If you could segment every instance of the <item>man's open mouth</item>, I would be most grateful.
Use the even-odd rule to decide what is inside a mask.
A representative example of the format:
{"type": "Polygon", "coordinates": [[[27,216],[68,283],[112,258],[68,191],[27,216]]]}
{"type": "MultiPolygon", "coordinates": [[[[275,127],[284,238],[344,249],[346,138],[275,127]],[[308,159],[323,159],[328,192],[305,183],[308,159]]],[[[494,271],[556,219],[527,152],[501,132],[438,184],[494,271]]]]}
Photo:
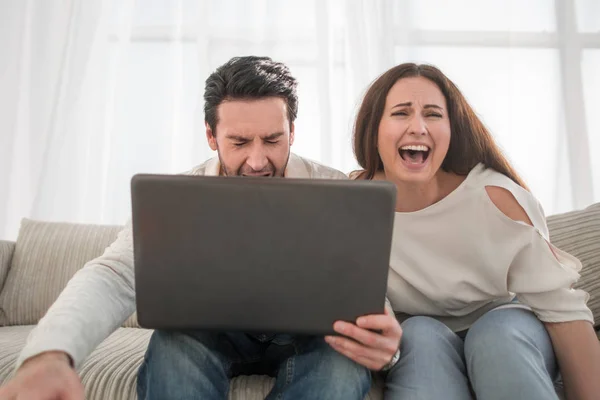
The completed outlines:
{"type": "Polygon", "coordinates": [[[423,145],[407,145],[403,146],[399,149],[399,153],[403,160],[411,164],[423,164],[427,160],[430,153],[430,147],[423,145]]]}
{"type": "Polygon", "coordinates": [[[268,173],[247,173],[241,174],[241,176],[248,177],[272,177],[274,173],[270,172],[268,173]]]}

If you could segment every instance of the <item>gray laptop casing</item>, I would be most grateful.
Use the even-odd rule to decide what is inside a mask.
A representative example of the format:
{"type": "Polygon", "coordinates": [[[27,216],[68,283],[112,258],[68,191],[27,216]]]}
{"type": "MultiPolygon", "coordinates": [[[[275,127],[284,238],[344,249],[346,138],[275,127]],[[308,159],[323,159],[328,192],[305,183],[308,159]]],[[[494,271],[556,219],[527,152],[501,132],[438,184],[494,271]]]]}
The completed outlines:
{"type": "Polygon", "coordinates": [[[395,185],[385,182],[311,179],[224,177],[137,174],[132,179],[132,213],[137,313],[140,326],[154,329],[200,329],[205,330],[309,334],[330,334],[335,320],[354,321],[358,316],[383,312],[387,282],[395,206],[395,185]]]}

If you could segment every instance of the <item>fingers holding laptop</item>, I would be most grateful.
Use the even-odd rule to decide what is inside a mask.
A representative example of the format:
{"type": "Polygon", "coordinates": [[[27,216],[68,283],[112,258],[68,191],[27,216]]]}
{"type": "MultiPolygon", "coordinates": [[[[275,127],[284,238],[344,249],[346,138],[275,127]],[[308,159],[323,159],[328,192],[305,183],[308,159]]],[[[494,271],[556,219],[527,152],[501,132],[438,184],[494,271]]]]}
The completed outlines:
{"type": "Polygon", "coordinates": [[[27,360],[18,370],[13,378],[6,384],[0,388],[0,400],[18,400],[22,399],[33,400],[84,400],[84,389],[77,372],[71,367],[68,356],[61,352],[46,352],[27,360]]]}
{"type": "Polygon", "coordinates": [[[328,336],[324,339],[337,351],[358,363],[374,371],[378,371],[388,367],[397,356],[402,334],[401,326],[393,313],[386,307],[385,314],[361,316],[355,324],[342,321],[337,321],[334,325],[334,330],[345,337],[328,336]]]}

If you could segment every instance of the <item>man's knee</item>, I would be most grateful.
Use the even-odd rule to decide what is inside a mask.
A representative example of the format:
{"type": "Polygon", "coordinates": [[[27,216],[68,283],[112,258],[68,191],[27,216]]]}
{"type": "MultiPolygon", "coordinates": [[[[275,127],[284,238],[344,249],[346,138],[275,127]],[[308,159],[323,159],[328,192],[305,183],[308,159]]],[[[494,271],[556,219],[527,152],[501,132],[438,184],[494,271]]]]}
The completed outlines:
{"type": "Polygon", "coordinates": [[[178,357],[183,354],[185,354],[185,348],[192,346],[204,346],[200,343],[189,343],[190,339],[188,335],[178,332],[155,330],[152,335],[148,347],[148,354],[149,356],[162,358],[166,356],[173,357],[178,357]]]}
{"type": "Polygon", "coordinates": [[[330,379],[335,380],[350,380],[364,383],[368,381],[370,382],[370,371],[365,367],[332,349],[324,355],[324,364],[323,369],[330,379]]]}
{"type": "Polygon", "coordinates": [[[316,376],[318,381],[322,382],[324,386],[323,391],[332,395],[332,398],[356,398],[364,396],[369,391],[371,384],[371,373],[369,369],[359,364],[336,351],[324,342],[313,351],[315,353],[313,359],[316,362],[309,368],[316,376]]]}
{"type": "Polygon", "coordinates": [[[223,398],[227,392],[229,381],[222,361],[216,351],[217,336],[211,334],[197,333],[188,333],[158,330],[154,332],[150,340],[144,361],[139,371],[137,390],[139,399],[163,399],[171,396],[179,398],[194,396],[196,398],[223,398]]]}
{"type": "Polygon", "coordinates": [[[158,330],[152,333],[146,354],[146,363],[151,364],[153,369],[162,369],[175,370],[202,365],[208,362],[218,362],[217,356],[213,349],[215,340],[211,335],[197,334],[199,335],[191,335],[183,332],[158,330]]]}

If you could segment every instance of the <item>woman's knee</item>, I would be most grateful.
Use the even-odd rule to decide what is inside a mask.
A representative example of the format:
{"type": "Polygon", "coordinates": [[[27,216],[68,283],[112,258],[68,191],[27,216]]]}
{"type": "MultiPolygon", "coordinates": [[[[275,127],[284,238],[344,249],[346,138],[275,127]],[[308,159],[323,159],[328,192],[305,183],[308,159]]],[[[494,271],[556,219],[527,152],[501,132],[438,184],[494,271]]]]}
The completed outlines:
{"type": "Polygon", "coordinates": [[[424,316],[417,316],[406,319],[401,325],[403,333],[402,332],[401,350],[405,351],[411,348],[430,349],[442,347],[450,345],[454,347],[458,346],[462,348],[462,341],[451,329],[441,322],[433,318],[424,316]]]}
{"type": "Polygon", "coordinates": [[[433,318],[421,316],[416,316],[406,320],[401,324],[403,331],[400,360],[386,375],[386,398],[391,398],[466,399],[470,397],[463,356],[463,340],[444,324],[433,318]]]}
{"type": "Polygon", "coordinates": [[[533,399],[542,398],[546,399],[556,398],[552,380],[557,375],[557,368],[551,341],[543,324],[531,311],[513,308],[491,311],[479,319],[470,329],[465,339],[465,358],[470,379],[476,394],[483,398],[524,398],[533,399]]]}
{"type": "Polygon", "coordinates": [[[468,365],[477,362],[490,362],[498,366],[502,364],[502,360],[507,360],[506,365],[514,365],[519,359],[530,360],[534,359],[550,361],[548,367],[552,367],[554,357],[550,338],[542,322],[530,311],[516,308],[491,311],[483,316],[470,328],[465,340],[465,356],[468,365]]]}
{"type": "Polygon", "coordinates": [[[524,341],[534,343],[538,341],[544,341],[549,340],[547,332],[542,322],[530,311],[518,308],[509,308],[489,312],[484,315],[472,325],[465,338],[465,346],[469,348],[506,347],[506,348],[513,347],[515,343],[524,341]]]}

